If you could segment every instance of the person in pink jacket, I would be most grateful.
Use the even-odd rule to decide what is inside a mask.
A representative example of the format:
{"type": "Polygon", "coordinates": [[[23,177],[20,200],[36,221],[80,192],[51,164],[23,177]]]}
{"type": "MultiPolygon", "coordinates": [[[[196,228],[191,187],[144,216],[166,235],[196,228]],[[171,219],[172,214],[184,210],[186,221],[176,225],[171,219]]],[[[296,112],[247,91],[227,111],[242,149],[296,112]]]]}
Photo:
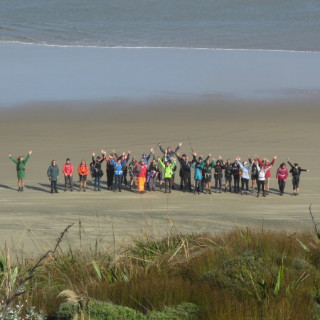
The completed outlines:
{"type": "Polygon", "coordinates": [[[73,191],[73,170],[74,172],[73,166],[71,163],[69,157],[68,159],[67,157],[66,162],[63,167],[63,171],[65,179],[65,186],[64,191],[67,191],[67,186],[69,183],[70,191],[73,191]]]}
{"type": "Polygon", "coordinates": [[[282,196],[284,192],[286,180],[287,180],[289,173],[286,167],[286,165],[285,163],[281,163],[278,169],[277,168],[276,176],[278,180],[278,183],[280,192],[280,196],[282,196]]]}

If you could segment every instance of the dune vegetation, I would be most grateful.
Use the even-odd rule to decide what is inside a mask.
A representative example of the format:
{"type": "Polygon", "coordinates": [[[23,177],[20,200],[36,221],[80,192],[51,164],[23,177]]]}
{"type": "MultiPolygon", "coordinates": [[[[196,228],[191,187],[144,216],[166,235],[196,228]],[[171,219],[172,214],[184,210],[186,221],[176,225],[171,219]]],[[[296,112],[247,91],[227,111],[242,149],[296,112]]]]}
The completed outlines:
{"type": "Polygon", "coordinates": [[[315,232],[302,232],[290,234],[263,230],[236,229],[230,232],[215,235],[207,234],[181,234],[173,227],[163,239],[156,239],[151,232],[134,240],[130,246],[109,250],[98,244],[87,250],[59,249],[64,233],[58,240],[55,249],[49,252],[39,260],[27,259],[12,264],[8,249],[4,249],[0,262],[1,300],[0,311],[4,312],[5,307],[9,305],[9,312],[0,319],[73,319],[75,315],[83,319],[217,319],[221,320],[239,319],[286,319],[290,320],[311,319],[320,319],[320,239],[315,225],[315,232]]]}

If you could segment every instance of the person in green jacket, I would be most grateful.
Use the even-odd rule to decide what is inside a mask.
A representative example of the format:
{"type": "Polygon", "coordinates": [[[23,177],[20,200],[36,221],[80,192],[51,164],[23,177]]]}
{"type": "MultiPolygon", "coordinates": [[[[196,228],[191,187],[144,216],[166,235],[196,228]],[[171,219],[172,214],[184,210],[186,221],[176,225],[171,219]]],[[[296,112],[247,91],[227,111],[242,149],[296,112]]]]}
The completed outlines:
{"type": "Polygon", "coordinates": [[[55,160],[52,160],[51,164],[48,169],[47,171],[47,175],[51,183],[51,192],[52,194],[55,190],[55,193],[58,193],[57,184],[57,182],[59,174],[59,168],[55,160]]]}
{"type": "Polygon", "coordinates": [[[23,191],[24,187],[25,173],[25,166],[30,157],[32,153],[31,149],[28,153],[27,158],[26,156],[25,160],[23,156],[20,156],[16,159],[13,158],[11,153],[9,153],[9,158],[16,164],[16,168],[18,181],[18,190],[16,191],[23,191]]]}
{"type": "Polygon", "coordinates": [[[165,193],[169,192],[170,194],[171,192],[173,179],[172,178],[174,174],[174,169],[176,164],[176,160],[173,156],[171,159],[171,162],[166,160],[164,164],[159,156],[158,158],[158,165],[160,165],[164,170],[165,189],[165,193]]]}

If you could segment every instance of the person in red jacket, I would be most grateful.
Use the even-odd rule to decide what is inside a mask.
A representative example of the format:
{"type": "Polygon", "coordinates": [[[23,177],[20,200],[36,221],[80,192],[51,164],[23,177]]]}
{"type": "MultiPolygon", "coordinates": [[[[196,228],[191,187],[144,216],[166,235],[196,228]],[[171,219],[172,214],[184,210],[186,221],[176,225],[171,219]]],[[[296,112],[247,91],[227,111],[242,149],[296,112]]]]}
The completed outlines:
{"type": "Polygon", "coordinates": [[[281,163],[279,168],[277,169],[276,176],[278,180],[278,183],[280,192],[280,196],[282,196],[284,192],[286,180],[287,180],[289,173],[286,167],[285,163],[281,163]]]}
{"type": "Polygon", "coordinates": [[[67,157],[66,162],[63,168],[63,171],[65,179],[65,186],[64,191],[67,191],[67,185],[69,182],[70,191],[73,191],[73,165],[71,163],[69,157],[68,159],[67,157]]]}
{"type": "MultiPolygon", "coordinates": [[[[261,160],[258,155],[257,153],[255,156],[262,170],[264,170],[269,167],[274,165],[276,158],[276,156],[274,156],[274,157],[271,163],[270,163],[268,159],[264,158],[261,162],[261,160]]],[[[265,190],[265,194],[268,195],[270,182],[271,174],[271,170],[267,170],[269,171],[266,171],[265,180],[265,187],[264,185],[265,190]]]]}
{"type": "Polygon", "coordinates": [[[79,191],[81,191],[82,188],[85,193],[86,189],[86,181],[89,174],[89,169],[86,162],[83,160],[82,160],[78,167],[78,171],[80,183],[79,191]]]}

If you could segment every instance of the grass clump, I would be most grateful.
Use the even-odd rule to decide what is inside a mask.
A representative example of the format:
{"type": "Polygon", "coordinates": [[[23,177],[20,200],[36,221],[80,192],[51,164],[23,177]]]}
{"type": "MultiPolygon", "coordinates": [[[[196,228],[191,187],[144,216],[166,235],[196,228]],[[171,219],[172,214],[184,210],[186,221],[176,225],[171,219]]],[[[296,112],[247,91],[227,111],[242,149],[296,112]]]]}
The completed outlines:
{"type": "Polygon", "coordinates": [[[75,312],[84,319],[116,319],[217,319],[221,320],[238,319],[285,320],[320,319],[320,278],[319,261],[320,243],[315,234],[306,232],[289,235],[282,233],[251,230],[234,230],[234,231],[217,235],[199,234],[183,235],[177,232],[159,240],[150,235],[134,241],[130,247],[107,251],[99,250],[56,252],[43,263],[28,283],[27,293],[29,306],[33,306],[53,319],[67,320],[75,312]],[[73,307],[64,303],[66,296],[58,294],[68,289],[75,293],[71,301],[76,301],[73,307]]]}

